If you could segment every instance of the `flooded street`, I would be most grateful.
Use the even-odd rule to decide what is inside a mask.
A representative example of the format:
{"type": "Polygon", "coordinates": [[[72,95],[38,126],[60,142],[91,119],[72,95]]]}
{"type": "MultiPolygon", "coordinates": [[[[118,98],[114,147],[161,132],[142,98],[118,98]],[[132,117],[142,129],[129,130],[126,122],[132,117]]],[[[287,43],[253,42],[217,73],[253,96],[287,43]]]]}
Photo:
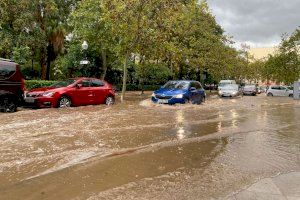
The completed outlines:
{"type": "Polygon", "coordinates": [[[136,93],[129,93],[126,102],[109,107],[104,105],[72,108],[68,109],[42,109],[38,110],[22,109],[18,113],[8,114],[0,113],[0,199],[87,199],[91,200],[102,199],[222,199],[264,178],[293,171],[300,171],[300,102],[289,98],[267,97],[263,94],[255,97],[249,96],[231,99],[220,99],[212,94],[203,105],[183,105],[169,106],[152,104],[149,99],[151,94],[141,96],[136,93]]]}

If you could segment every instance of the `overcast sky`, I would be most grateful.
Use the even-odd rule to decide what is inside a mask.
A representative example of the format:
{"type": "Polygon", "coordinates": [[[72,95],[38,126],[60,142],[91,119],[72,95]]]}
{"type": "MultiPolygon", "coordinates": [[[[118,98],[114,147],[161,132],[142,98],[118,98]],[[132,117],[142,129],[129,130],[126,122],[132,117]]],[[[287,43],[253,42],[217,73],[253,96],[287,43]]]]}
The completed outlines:
{"type": "Polygon", "coordinates": [[[240,46],[240,43],[246,43],[254,47],[268,47],[273,46],[279,43],[282,34],[293,32],[296,28],[300,26],[300,0],[207,0],[213,13],[216,17],[217,21],[223,28],[226,32],[227,35],[233,36],[233,39],[236,43],[236,47],[240,46]]]}

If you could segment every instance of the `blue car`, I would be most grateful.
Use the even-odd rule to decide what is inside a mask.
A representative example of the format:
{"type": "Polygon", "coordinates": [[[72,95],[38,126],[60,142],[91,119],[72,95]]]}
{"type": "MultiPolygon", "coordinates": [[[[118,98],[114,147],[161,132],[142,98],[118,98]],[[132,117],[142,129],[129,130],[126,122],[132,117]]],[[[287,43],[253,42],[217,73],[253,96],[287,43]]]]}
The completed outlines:
{"type": "Polygon", "coordinates": [[[202,86],[200,82],[194,81],[189,81],[183,80],[181,81],[170,81],[168,82],[162,87],[158,90],[154,91],[152,95],[152,100],[154,103],[165,104],[174,104],[179,103],[183,104],[189,102],[195,104],[200,104],[204,101],[206,96],[205,91],[202,86]]]}

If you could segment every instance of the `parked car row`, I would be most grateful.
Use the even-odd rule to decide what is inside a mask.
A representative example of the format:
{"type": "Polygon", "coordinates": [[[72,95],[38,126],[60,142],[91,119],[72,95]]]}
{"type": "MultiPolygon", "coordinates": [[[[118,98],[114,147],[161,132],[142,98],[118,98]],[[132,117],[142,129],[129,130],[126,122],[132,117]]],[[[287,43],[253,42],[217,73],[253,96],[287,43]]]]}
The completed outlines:
{"type": "MultiPolygon", "coordinates": [[[[115,91],[112,85],[105,81],[94,78],[75,78],[62,81],[48,87],[39,88],[24,92],[25,86],[24,80],[18,64],[11,61],[10,60],[0,59],[0,110],[6,112],[12,112],[16,111],[18,105],[22,103],[40,108],[51,107],[55,107],[59,108],[75,106],[89,105],[104,104],[111,105],[115,103],[115,91]]],[[[200,104],[206,100],[206,94],[204,89],[200,82],[191,80],[178,80],[168,82],[158,90],[154,91],[151,98],[152,102],[160,104],[183,104],[185,103],[200,104]]],[[[266,91],[267,96],[292,96],[294,91],[290,88],[285,86],[272,86],[265,90],[265,88],[260,88],[255,85],[246,85],[243,87],[239,86],[234,80],[222,80],[218,86],[218,93],[220,97],[235,97],[241,95],[255,95],[260,93],[266,91]]]]}

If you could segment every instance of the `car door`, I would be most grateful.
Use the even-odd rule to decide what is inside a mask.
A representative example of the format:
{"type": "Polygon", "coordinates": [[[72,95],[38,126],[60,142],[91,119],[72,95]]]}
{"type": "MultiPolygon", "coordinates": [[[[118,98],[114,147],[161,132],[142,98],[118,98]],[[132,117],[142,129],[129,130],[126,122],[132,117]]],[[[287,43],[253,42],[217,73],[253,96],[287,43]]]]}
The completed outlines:
{"type": "Polygon", "coordinates": [[[106,94],[107,90],[106,90],[104,82],[100,80],[96,79],[92,79],[91,81],[91,85],[94,95],[94,103],[97,104],[101,104],[105,102],[106,94]]]}
{"type": "Polygon", "coordinates": [[[287,88],[283,86],[280,86],[279,89],[279,96],[288,96],[286,95],[287,93],[287,88]]]}
{"type": "Polygon", "coordinates": [[[74,94],[78,100],[78,104],[83,105],[88,105],[93,104],[94,100],[94,95],[93,90],[91,86],[91,81],[88,79],[84,79],[78,83],[79,87],[77,87],[75,94],[74,94]]]}
{"type": "Polygon", "coordinates": [[[271,88],[271,92],[273,95],[274,96],[280,96],[281,95],[281,91],[279,86],[272,86],[271,88]]]}
{"type": "Polygon", "coordinates": [[[199,102],[201,98],[201,85],[196,82],[191,82],[191,88],[190,86],[191,90],[190,89],[191,98],[192,102],[199,102]]]}
{"type": "Polygon", "coordinates": [[[195,85],[197,90],[197,97],[196,95],[197,101],[201,101],[204,96],[204,90],[201,84],[202,83],[196,82],[195,81],[195,85]]]}
{"type": "Polygon", "coordinates": [[[194,82],[191,82],[190,85],[189,89],[190,97],[190,101],[193,102],[196,100],[197,96],[197,91],[196,86],[194,82]]]}

